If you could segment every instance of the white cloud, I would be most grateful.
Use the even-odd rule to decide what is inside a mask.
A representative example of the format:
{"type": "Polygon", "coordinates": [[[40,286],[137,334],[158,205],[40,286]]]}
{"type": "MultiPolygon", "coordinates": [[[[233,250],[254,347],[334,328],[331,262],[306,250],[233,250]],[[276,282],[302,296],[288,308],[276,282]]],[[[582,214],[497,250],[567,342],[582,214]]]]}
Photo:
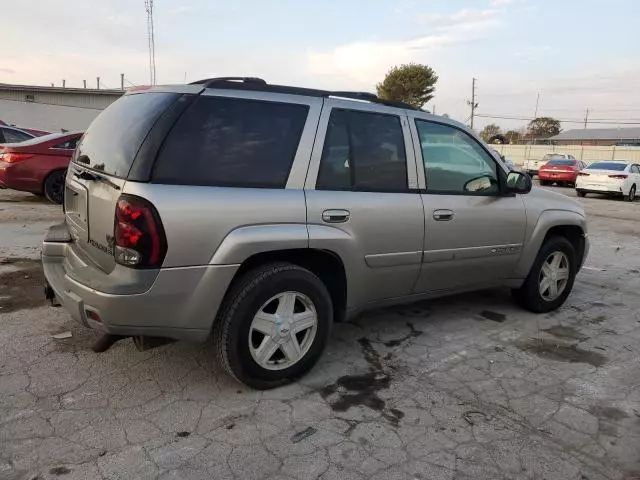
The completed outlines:
{"type": "Polygon", "coordinates": [[[527,0],[492,0],[491,2],[491,6],[495,7],[504,6],[517,3],[522,3],[527,0]]]}
{"type": "Polygon", "coordinates": [[[434,53],[443,48],[474,41],[485,37],[500,24],[499,10],[470,10],[464,9],[440,18],[437,23],[433,14],[428,21],[438,24],[431,34],[407,40],[370,42],[354,42],[338,46],[330,50],[309,52],[307,56],[307,73],[321,77],[325,83],[337,84],[354,83],[361,88],[372,88],[377,80],[383,77],[391,66],[411,62],[423,62],[433,58],[434,53]]]}

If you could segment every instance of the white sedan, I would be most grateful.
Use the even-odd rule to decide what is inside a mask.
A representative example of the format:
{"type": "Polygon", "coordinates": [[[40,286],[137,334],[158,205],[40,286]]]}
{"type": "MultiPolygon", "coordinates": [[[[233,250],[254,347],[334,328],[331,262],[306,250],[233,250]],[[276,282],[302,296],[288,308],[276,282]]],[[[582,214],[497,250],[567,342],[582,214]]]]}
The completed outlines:
{"type": "Polygon", "coordinates": [[[581,171],[578,175],[575,188],[578,196],[583,197],[588,193],[596,193],[621,196],[628,201],[634,201],[640,188],[640,165],[621,161],[600,161],[591,164],[586,168],[581,171]]]}

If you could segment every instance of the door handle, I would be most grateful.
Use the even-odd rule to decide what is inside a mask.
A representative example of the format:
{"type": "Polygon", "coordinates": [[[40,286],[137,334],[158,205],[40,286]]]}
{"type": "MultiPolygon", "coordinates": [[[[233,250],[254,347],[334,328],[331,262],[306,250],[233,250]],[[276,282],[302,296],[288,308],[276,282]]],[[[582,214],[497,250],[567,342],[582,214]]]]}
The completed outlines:
{"type": "Polygon", "coordinates": [[[343,223],[349,220],[350,216],[350,212],[348,210],[340,209],[331,209],[329,210],[325,210],[322,214],[322,220],[327,223],[343,223]]]}
{"type": "Polygon", "coordinates": [[[433,213],[433,218],[437,221],[448,221],[452,220],[454,216],[454,212],[452,210],[444,209],[440,209],[438,210],[434,210],[433,213]]]}

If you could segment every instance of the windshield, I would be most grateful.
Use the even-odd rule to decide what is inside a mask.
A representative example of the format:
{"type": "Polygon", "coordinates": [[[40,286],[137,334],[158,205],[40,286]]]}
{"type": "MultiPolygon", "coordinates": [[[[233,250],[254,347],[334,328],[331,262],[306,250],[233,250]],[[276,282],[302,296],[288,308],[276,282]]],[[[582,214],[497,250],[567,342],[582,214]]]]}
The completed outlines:
{"type": "Polygon", "coordinates": [[[627,166],[627,163],[607,162],[597,162],[590,165],[589,164],[588,169],[610,170],[619,171],[624,171],[627,166]]]}
{"type": "Polygon", "coordinates": [[[54,133],[32,138],[19,143],[19,146],[26,146],[37,145],[54,139],[68,136],[69,132],[64,133],[54,133]]]}
{"type": "Polygon", "coordinates": [[[559,160],[555,159],[557,160],[552,160],[547,163],[547,165],[566,166],[571,166],[575,163],[574,162],[573,160],[559,160]]]}

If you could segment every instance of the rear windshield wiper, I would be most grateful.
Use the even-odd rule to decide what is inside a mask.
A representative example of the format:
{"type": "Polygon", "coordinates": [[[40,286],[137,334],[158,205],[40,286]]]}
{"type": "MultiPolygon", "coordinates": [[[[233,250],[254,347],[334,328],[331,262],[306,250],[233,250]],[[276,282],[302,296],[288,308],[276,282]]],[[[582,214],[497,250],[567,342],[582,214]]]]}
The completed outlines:
{"type": "Polygon", "coordinates": [[[119,186],[110,180],[105,176],[98,174],[86,171],[81,171],[79,174],[77,171],[72,174],[77,178],[82,180],[91,181],[98,181],[106,184],[117,190],[121,190],[120,186],[119,186]]]}

